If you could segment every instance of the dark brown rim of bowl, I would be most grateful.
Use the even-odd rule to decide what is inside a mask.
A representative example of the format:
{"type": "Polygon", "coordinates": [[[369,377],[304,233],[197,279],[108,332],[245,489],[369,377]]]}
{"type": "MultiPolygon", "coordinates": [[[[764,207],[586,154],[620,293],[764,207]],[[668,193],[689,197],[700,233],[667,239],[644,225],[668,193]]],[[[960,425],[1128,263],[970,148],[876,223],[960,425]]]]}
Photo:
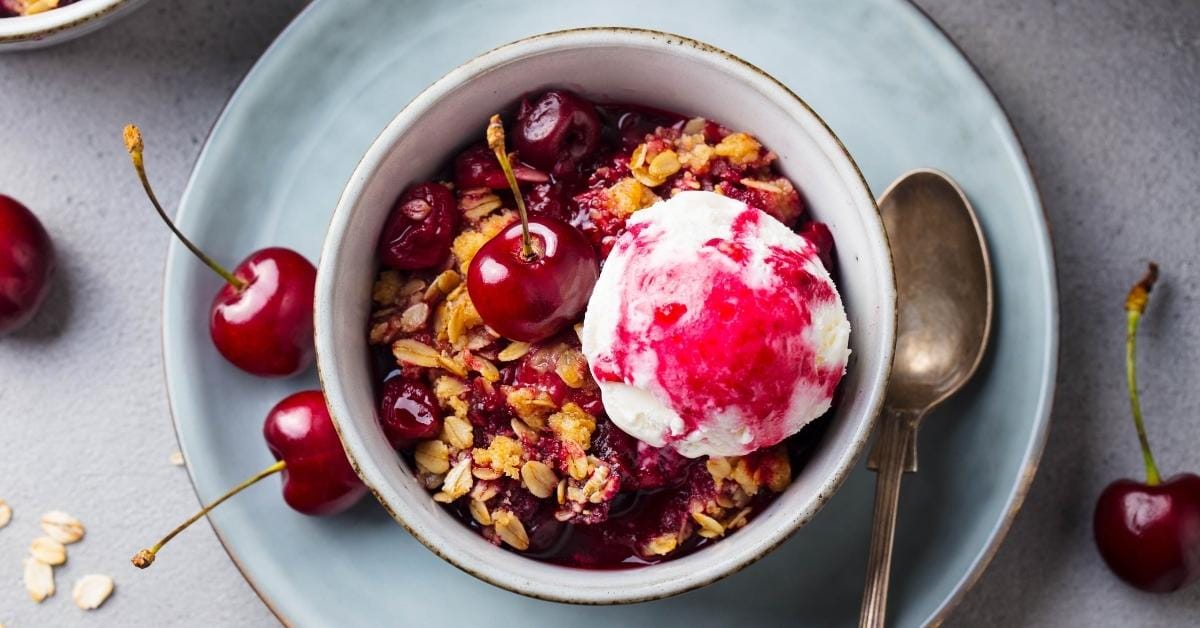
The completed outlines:
{"type": "MultiPolygon", "coordinates": [[[[104,8],[88,14],[69,22],[38,31],[14,35],[0,36],[0,46],[10,43],[42,40],[58,33],[74,29],[79,26],[107,16],[123,8],[131,2],[136,2],[136,0],[117,0],[104,8]]],[[[6,20],[23,19],[21,17],[1,18],[6,20]]]]}
{"type": "MultiPolygon", "coordinates": [[[[462,571],[496,587],[528,597],[547,601],[583,605],[612,605],[629,604],[668,598],[701,588],[739,572],[772,552],[807,524],[843,484],[869,441],[882,405],[891,370],[891,355],[894,351],[897,312],[895,307],[896,289],[894,274],[890,272],[891,277],[890,294],[892,298],[892,342],[881,375],[881,384],[866,414],[862,435],[851,443],[853,450],[842,465],[830,477],[813,501],[813,510],[772,543],[736,563],[730,570],[703,581],[667,592],[600,601],[571,599],[538,594],[518,589],[503,580],[479,573],[451,558],[415,530],[387,504],[371,481],[366,478],[356,457],[346,446],[336,413],[331,406],[329,411],[347,457],[355,471],[385,511],[412,536],[437,556],[462,571]]],[[[876,200],[858,165],[841,140],[824,119],[805,101],[784,84],[756,66],[729,52],[695,39],[655,29],[599,26],[564,29],[536,34],[506,43],[474,56],[446,73],[444,77],[494,52],[535,41],[578,33],[610,33],[631,34],[672,44],[686,45],[706,54],[718,56],[768,81],[813,117],[833,140],[838,150],[850,165],[872,208],[884,246],[888,271],[892,267],[890,249],[876,200]]],[[[321,369],[320,350],[317,346],[317,373],[324,391],[326,378],[321,369]]],[[[398,116],[442,78],[420,92],[402,108],[398,116]]],[[[386,126],[371,144],[373,148],[387,130],[386,126]]],[[[370,154],[369,150],[360,160],[355,171],[370,154]]],[[[344,191],[339,206],[346,196],[344,191]]]]}
{"type": "MultiPolygon", "coordinates": [[[[928,621],[932,626],[942,623],[979,579],[994,556],[1009,530],[1026,497],[1044,450],[1055,387],[1052,381],[1048,396],[1041,427],[1017,485],[1013,500],[1000,522],[999,528],[963,581],[963,585],[943,603],[941,607],[928,621]]],[[[1029,166],[1028,154],[1002,103],[975,64],[953,38],[930,16],[911,0],[903,0],[940,33],[968,63],[970,68],[1003,113],[1008,128],[1016,140],[1030,177],[1046,229],[1051,238],[1051,252],[1053,257],[1053,233],[1046,215],[1039,186],[1029,166]]],[[[262,591],[260,587],[250,575],[217,527],[209,520],[210,526],[219,542],[247,583],[268,609],[284,626],[295,625],[262,591]]],[[[293,26],[310,11],[314,3],[310,2],[293,17],[263,54],[269,52],[293,26]]],[[[212,131],[239,92],[246,79],[257,64],[244,73],[239,85],[226,101],[221,114],[214,121],[206,135],[205,146],[211,137],[212,131]]],[[[178,419],[170,402],[170,388],[166,387],[168,406],[177,442],[180,446],[178,419]]],[[[203,501],[189,466],[188,476],[198,500],[203,501]]],[[[1054,305],[1054,334],[1057,339],[1057,304],[1054,305]]]]}

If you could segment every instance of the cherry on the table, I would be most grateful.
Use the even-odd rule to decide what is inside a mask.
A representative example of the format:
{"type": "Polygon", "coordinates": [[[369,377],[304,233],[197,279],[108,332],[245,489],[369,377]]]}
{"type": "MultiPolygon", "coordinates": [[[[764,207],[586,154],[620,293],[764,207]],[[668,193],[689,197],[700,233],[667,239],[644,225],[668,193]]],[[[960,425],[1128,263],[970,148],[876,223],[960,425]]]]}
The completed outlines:
{"type": "Polygon", "coordinates": [[[1118,480],[1107,486],[1098,499],[1094,516],[1094,530],[1095,540],[1102,556],[1114,573],[1136,588],[1153,592],[1170,592],[1183,588],[1200,577],[1200,476],[1184,472],[1153,486],[1129,479],[1118,480]]]}
{"type": "Polygon", "coordinates": [[[1141,319],[1158,276],[1158,266],[1151,263],[1145,276],[1135,285],[1126,298],[1126,375],[1134,424],[1141,448],[1146,477],[1144,482],[1122,478],[1108,485],[1098,498],[1093,519],[1094,538],[1101,556],[1116,575],[1136,588],[1152,592],[1169,592],[1181,589],[1200,578],[1200,476],[1190,473],[1180,474],[1162,481],[1145,429],[1137,385],[1136,338],[1141,319]]]}
{"type": "Polygon", "coordinates": [[[48,294],[56,261],[54,247],[49,235],[35,215],[27,207],[10,197],[0,194],[0,335],[14,331],[24,326],[33,318],[48,294]]]}

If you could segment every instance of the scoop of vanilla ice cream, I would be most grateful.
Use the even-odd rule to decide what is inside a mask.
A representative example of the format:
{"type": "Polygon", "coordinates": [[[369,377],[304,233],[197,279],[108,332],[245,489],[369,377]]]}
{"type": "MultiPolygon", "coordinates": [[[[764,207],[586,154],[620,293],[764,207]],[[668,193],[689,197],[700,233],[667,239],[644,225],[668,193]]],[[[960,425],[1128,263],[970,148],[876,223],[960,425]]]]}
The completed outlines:
{"type": "Polygon", "coordinates": [[[770,216],[739,201],[711,192],[689,191],[633,214],[605,263],[590,300],[581,332],[583,351],[599,385],[608,417],[625,432],[653,446],[670,446],[687,457],[742,455],[780,442],[828,410],[848,359],[850,326],[839,295],[813,244],[770,216]]]}

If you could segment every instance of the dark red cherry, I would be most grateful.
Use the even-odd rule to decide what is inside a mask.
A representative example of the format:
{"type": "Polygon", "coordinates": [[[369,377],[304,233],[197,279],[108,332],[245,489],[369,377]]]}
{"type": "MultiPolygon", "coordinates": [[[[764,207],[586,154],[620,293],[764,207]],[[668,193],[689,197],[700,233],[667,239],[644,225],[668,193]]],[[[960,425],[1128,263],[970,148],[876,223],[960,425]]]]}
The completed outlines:
{"type": "Polygon", "coordinates": [[[316,269],[305,257],[290,249],[275,247],[260,250],[250,255],[231,273],[202,251],[177,228],[157,199],[144,169],[144,147],[140,130],[133,124],[124,128],[124,141],[145,192],[161,219],[188,250],[224,280],[225,284],[215,296],[211,304],[209,317],[211,337],[218,351],[234,365],[252,374],[263,376],[289,376],[305,370],[313,361],[313,299],[315,288],[316,269]]]}
{"type": "Polygon", "coordinates": [[[7,196],[0,195],[0,334],[4,334],[22,327],[32,319],[48,294],[55,263],[54,247],[48,234],[36,216],[22,204],[7,196]]]}
{"type": "Polygon", "coordinates": [[[566,196],[560,184],[555,182],[537,183],[522,192],[528,211],[534,215],[548,216],[565,220],[569,220],[569,211],[566,196]]]}
{"type": "Polygon", "coordinates": [[[1200,577],[1200,476],[1190,473],[1179,474],[1163,482],[1149,442],[1141,409],[1137,380],[1136,339],[1139,326],[1158,276],[1158,265],[1150,263],[1146,273],[1131,289],[1125,300],[1126,322],[1126,382],[1130,397],[1132,415],[1146,473],[1146,481],[1142,483],[1127,479],[1120,479],[1108,485],[1098,498],[1094,515],[1094,535],[1098,550],[1112,571],[1132,586],[1151,592],[1170,592],[1183,588],[1200,577]]]}
{"type": "Polygon", "coordinates": [[[828,227],[823,223],[815,221],[808,221],[801,229],[799,234],[813,244],[818,250],[818,254],[823,264],[827,270],[833,271],[833,261],[834,239],[828,227]]]}
{"type": "Polygon", "coordinates": [[[1118,480],[1110,484],[1099,497],[1094,514],[1094,536],[1100,553],[1113,572],[1132,586],[1149,592],[1171,592],[1182,588],[1200,578],[1200,476],[1186,472],[1153,486],[1127,479],[1118,480]]]}
{"type": "Polygon", "coordinates": [[[601,119],[594,105],[585,99],[569,91],[561,90],[551,90],[542,94],[535,99],[522,101],[514,127],[514,146],[525,161],[539,169],[560,175],[570,170],[583,159],[593,153],[598,148],[602,127],[601,119]]]}
{"type": "Polygon", "coordinates": [[[225,501],[273,474],[281,473],[283,500],[293,509],[305,515],[333,515],[348,509],[362,498],[367,491],[344,452],[321,391],[310,390],[296,393],[282,400],[270,410],[264,422],[263,433],[268,447],[276,462],[238,484],[171,531],[154,545],[138,552],[131,561],[138,568],[147,568],[155,561],[156,555],[171,539],[225,501]]]}
{"type": "MultiPolygon", "coordinates": [[[[471,147],[459,154],[454,163],[455,182],[460,190],[482,187],[494,189],[507,189],[508,185],[505,175],[495,155],[483,142],[471,147]]],[[[544,183],[549,181],[549,176],[542,172],[520,163],[513,163],[514,178],[519,182],[544,183]]]]}
{"type": "Polygon", "coordinates": [[[408,447],[416,440],[435,438],[440,432],[443,424],[441,411],[429,387],[422,382],[400,376],[389,378],[384,384],[379,405],[379,422],[389,442],[396,448],[408,447]]]}
{"type": "Polygon", "coordinates": [[[413,185],[401,194],[384,225],[378,246],[378,251],[381,262],[388,267],[399,270],[408,270],[428,268],[442,264],[449,256],[451,243],[455,235],[460,215],[454,195],[445,185],[434,182],[426,182],[413,185]]]}
{"type": "Polygon", "coordinates": [[[306,258],[291,249],[273,247],[256,251],[234,269],[233,276],[244,284],[241,288],[227,282],[215,296],[210,310],[210,333],[215,346],[226,359],[246,372],[265,377],[281,377],[294,375],[308,368],[314,357],[313,330],[313,302],[315,287],[316,269],[306,258]]]}
{"type": "Polygon", "coordinates": [[[366,489],[349,462],[337,434],[321,391],[311,390],[297,393],[285,398],[270,410],[264,424],[263,433],[272,456],[286,464],[282,472],[284,501],[293,509],[306,515],[331,515],[346,510],[365,495],[366,489]]]}
{"type": "Polygon", "coordinates": [[[512,225],[483,245],[473,259],[468,271],[467,288],[472,301],[486,324],[504,337],[530,342],[548,338],[582,314],[599,274],[596,256],[586,237],[576,228],[561,220],[544,216],[533,216],[528,220],[534,255],[528,260],[522,253],[522,229],[519,223],[512,225]]]}

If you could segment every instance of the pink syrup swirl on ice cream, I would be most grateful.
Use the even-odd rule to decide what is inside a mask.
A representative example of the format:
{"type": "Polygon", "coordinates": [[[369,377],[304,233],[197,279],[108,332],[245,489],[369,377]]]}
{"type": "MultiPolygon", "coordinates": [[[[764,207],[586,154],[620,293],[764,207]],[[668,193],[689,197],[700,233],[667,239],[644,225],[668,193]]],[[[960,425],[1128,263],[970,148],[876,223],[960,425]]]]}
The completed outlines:
{"type": "Polygon", "coordinates": [[[685,455],[740,455],[781,442],[827,410],[847,365],[849,325],[839,296],[815,246],[768,215],[738,201],[706,192],[687,192],[636,214],[615,246],[596,291],[616,289],[616,295],[594,296],[585,320],[584,347],[611,419],[626,431],[654,446],[671,445],[685,455]]]}

